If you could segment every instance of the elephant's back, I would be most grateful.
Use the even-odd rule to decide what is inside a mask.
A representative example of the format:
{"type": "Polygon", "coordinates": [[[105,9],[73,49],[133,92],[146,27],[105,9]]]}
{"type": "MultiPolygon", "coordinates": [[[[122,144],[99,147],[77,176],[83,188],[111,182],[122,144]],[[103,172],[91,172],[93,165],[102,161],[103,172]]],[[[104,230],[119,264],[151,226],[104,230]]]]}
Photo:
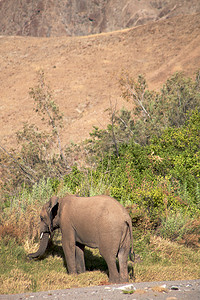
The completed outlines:
{"type": "Polygon", "coordinates": [[[105,207],[106,209],[122,211],[122,212],[126,212],[126,210],[117,200],[112,197],[105,195],[96,195],[98,196],[86,197],[77,197],[78,202],[82,204],[80,205],[86,205],[95,206],[96,208],[101,207],[105,207]]]}
{"type": "Polygon", "coordinates": [[[95,218],[99,218],[99,216],[106,215],[107,218],[112,217],[112,216],[128,220],[129,219],[129,215],[126,209],[115,199],[109,196],[105,195],[100,195],[89,197],[79,197],[74,195],[70,195],[64,198],[63,199],[63,205],[67,205],[70,210],[70,211],[75,213],[79,210],[78,216],[82,215],[92,216],[95,218]]]}
{"type": "Polygon", "coordinates": [[[125,221],[129,222],[130,217],[126,209],[115,199],[109,196],[105,195],[101,195],[97,196],[91,197],[86,198],[88,199],[88,205],[90,205],[95,208],[95,213],[97,218],[105,218],[105,220],[117,220],[117,222],[121,221],[122,223],[125,221]]]}

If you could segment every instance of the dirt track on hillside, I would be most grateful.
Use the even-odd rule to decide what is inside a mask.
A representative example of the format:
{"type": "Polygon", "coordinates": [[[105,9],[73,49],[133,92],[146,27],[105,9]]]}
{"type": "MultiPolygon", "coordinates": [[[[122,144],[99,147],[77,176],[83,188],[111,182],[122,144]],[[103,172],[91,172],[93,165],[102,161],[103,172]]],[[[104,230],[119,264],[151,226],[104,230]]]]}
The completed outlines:
{"type": "Polygon", "coordinates": [[[33,101],[29,95],[29,89],[37,83],[36,71],[43,69],[51,88],[54,92],[54,97],[64,115],[64,128],[62,132],[62,142],[63,146],[67,145],[72,141],[76,143],[86,138],[94,125],[104,129],[109,120],[108,113],[104,110],[118,102],[118,108],[125,106],[131,108],[132,104],[128,104],[122,99],[119,84],[119,79],[123,70],[127,70],[133,77],[137,78],[138,74],[144,74],[151,88],[159,88],[171,74],[177,71],[183,71],[191,77],[200,66],[200,13],[192,16],[183,16],[156,22],[130,29],[109,33],[84,37],[37,38],[29,37],[0,37],[0,133],[0,140],[4,147],[11,148],[15,143],[15,132],[23,127],[23,122],[36,123],[40,129],[45,127],[33,111],[33,101]]]}
{"type": "Polygon", "coordinates": [[[140,283],[115,285],[99,286],[84,288],[76,288],[64,290],[50,291],[45,292],[31,293],[12,295],[0,295],[0,299],[5,300],[15,300],[36,299],[40,300],[45,299],[54,300],[52,299],[63,300],[81,299],[108,300],[134,299],[147,300],[196,300],[200,299],[200,280],[188,280],[186,281],[174,281],[152,282],[144,282],[140,283]],[[131,294],[124,294],[122,290],[131,291],[135,291],[131,294]]]}

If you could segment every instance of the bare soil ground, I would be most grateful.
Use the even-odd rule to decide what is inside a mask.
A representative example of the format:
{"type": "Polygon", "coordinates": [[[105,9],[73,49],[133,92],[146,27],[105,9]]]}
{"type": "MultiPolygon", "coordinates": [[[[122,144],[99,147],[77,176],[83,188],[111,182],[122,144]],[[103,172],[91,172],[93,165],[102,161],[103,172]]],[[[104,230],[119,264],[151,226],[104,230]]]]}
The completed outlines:
{"type": "Polygon", "coordinates": [[[82,37],[56,37],[44,38],[4,36],[0,36],[0,141],[5,147],[10,148],[15,145],[15,132],[23,127],[23,122],[35,123],[43,128],[43,124],[33,111],[33,101],[29,95],[29,89],[37,84],[37,71],[43,69],[50,86],[54,93],[54,98],[64,115],[65,128],[62,132],[63,147],[71,142],[78,142],[86,138],[94,125],[104,129],[109,120],[108,113],[104,111],[117,101],[118,108],[125,106],[131,108],[132,104],[128,104],[122,99],[119,84],[119,79],[123,70],[128,71],[135,79],[140,74],[145,75],[151,89],[159,89],[169,76],[178,71],[183,71],[187,75],[192,76],[200,66],[200,14],[182,16],[155,22],[129,29],[114,32],[82,37]]]}
{"type": "Polygon", "coordinates": [[[198,300],[200,297],[200,280],[185,280],[183,281],[174,281],[152,282],[146,282],[136,283],[128,285],[128,284],[100,286],[83,288],[77,288],[62,290],[33,293],[9,295],[0,295],[0,299],[5,300],[9,300],[40,299],[50,299],[48,300],[59,299],[61,300],[66,299],[93,299],[97,300],[101,299],[110,300],[114,299],[116,300],[127,299],[154,300],[158,299],[161,300],[198,300]],[[124,294],[122,290],[133,292],[132,294],[124,294]]]}

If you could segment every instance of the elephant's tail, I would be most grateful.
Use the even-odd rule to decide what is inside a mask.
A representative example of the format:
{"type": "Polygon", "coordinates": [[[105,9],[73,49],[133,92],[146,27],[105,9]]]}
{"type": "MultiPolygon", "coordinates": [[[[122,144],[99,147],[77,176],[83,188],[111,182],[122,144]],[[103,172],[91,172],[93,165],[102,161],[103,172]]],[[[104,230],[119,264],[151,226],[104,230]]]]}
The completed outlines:
{"type": "Polygon", "coordinates": [[[129,252],[129,256],[131,263],[131,270],[129,274],[132,279],[135,277],[134,274],[134,268],[133,264],[135,260],[135,253],[133,249],[133,238],[132,227],[132,223],[131,218],[127,221],[128,229],[129,227],[130,240],[130,244],[131,244],[129,252]]]}
{"type": "Polygon", "coordinates": [[[136,261],[135,260],[135,253],[133,249],[133,247],[131,247],[129,253],[129,257],[132,262],[136,261]]]}
{"type": "Polygon", "coordinates": [[[132,223],[131,218],[127,223],[129,228],[130,240],[131,247],[130,248],[129,253],[129,257],[132,262],[136,261],[135,260],[135,253],[133,249],[133,238],[132,227],[132,223]]]}

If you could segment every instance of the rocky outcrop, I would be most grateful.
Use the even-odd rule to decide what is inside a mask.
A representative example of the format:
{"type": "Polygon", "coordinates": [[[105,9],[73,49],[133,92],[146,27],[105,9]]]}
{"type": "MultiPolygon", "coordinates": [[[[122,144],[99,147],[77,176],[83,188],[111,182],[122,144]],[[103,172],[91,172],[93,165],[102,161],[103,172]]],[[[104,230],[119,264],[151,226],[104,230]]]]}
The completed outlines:
{"type": "Polygon", "coordinates": [[[143,0],[55,0],[0,0],[0,35],[16,35],[41,37],[58,36],[77,36],[94,34],[122,29],[145,24],[150,21],[155,21],[161,18],[168,18],[180,14],[188,14],[200,12],[200,0],[194,0],[187,1],[177,0],[164,0],[166,1],[156,0],[149,1],[143,0]]]}

